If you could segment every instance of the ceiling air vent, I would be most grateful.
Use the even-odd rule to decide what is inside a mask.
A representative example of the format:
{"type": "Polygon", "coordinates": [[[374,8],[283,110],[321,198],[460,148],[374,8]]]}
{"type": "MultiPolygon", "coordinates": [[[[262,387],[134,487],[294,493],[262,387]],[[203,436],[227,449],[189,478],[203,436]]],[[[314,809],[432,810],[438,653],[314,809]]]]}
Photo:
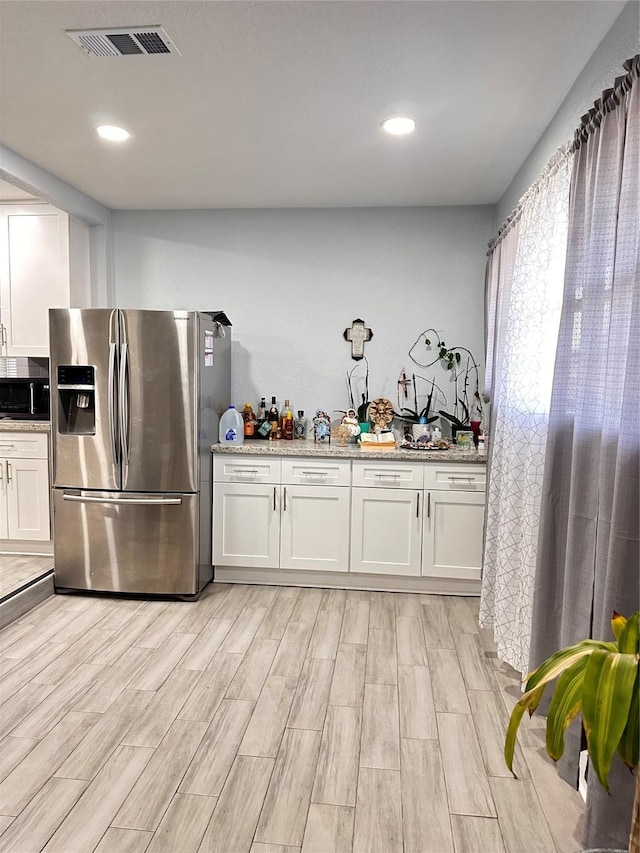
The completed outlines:
{"type": "Polygon", "coordinates": [[[83,49],[87,55],[94,57],[117,57],[138,55],[142,56],[166,54],[180,54],[175,45],[161,26],[143,26],[120,28],[81,30],[66,30],[67,35],[83,49]]]}

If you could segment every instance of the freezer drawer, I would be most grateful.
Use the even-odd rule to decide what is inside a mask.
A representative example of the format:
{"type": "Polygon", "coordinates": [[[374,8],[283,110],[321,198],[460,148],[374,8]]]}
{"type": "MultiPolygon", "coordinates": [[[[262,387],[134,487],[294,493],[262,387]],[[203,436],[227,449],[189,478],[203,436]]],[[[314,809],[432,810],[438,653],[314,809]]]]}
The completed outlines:
{"type": "Polygon", "coordinates": [[[126,593],[178,595],[195,595],[198,591],[198,556],[199,528],[198,494],[129,493],[68,489],[54,489],[54,581],[57,589],[79,589],[126,593]]]}

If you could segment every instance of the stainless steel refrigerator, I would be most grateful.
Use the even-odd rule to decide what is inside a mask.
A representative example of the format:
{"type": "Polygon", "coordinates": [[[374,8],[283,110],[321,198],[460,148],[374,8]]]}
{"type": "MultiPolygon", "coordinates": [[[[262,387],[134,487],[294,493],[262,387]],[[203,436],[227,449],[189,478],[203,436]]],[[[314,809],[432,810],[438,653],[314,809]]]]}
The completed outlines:
{"type": "Polygon", "coordinates": [[[52,448],[55,586],[58,591],[83,590],[187,597],[196,596],[212,578],[211,539],[212,471],[210,445],[217,440],[219,416],[230,405],[231,341],[229,322],[223,312],[157,311],[118,309],[50,309],[50,329],[52,448]]]}

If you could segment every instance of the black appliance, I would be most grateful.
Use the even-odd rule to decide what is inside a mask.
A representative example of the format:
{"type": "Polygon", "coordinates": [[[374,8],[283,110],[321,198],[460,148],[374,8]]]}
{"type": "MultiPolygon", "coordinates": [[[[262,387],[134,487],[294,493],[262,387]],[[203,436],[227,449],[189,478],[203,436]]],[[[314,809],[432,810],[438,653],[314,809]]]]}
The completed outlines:
{"type": "Polygon", "coordinates": [[[0,378],[0,418],[6,418],[20,420],[43,420],[48,421],[50,417],[50,390],[48,378],[0,378]]]}

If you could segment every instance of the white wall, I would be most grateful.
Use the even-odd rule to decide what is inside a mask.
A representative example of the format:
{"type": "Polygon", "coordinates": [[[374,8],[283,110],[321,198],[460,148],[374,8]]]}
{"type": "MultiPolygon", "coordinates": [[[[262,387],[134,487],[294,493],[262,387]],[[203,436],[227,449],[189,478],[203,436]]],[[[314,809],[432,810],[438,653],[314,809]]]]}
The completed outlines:
{"type": "Polygon", "coordinates": [[[595,100],[599,98],[603,90],[612,86],[616,77],[624,74],[623,62],[638,53],[640,46],[640,5],[637,0],[630,0],[624,8],[589,60],[550,123],[520,168],[498,203],[496,213],[496,226],[500,225],[516,205],[519,199],[540,174],[555,151],[566,142],[571,141],[583,115],[592,107],[595,100]]]}
{"type": "Polygon", "coordinates": [[[89,226],[89,244],[91,284],[90,300],[93,306],[104,306],[110,304],[113,271],[112,264],[111,210],[76,188],[4,145],[0,145],[0,178],[7,180],[12,184],[66,212],[71,216],[84,222],[89,226]]]}
{"type": "MultiPolygon", "coordinates": [[[[350,357],[350,345],[342,337],[344,329],[358,316],[374,331],[373,340],[364,346],[371,367],[370,396],[387,396],[395,405],[398,374],[403,367],[412,372],[408,351],[421,331],[432,325],[443,332],[447,343],[469,346],[480,362],[483,358],[483,293],[486,244],[492,234],[495,210],[490,206],[448,208],[406,208],[318,210],[114,211],[115,302],[123,307],[225,309],[233,324],[233,394],[236,404],[274,394],[309,413],[317,408],[342,409],[348,407],[345,374],[355,363],[350,357]]],[[[424,372],[446,388],[446,374],[438,367],[424,372]]]]}

